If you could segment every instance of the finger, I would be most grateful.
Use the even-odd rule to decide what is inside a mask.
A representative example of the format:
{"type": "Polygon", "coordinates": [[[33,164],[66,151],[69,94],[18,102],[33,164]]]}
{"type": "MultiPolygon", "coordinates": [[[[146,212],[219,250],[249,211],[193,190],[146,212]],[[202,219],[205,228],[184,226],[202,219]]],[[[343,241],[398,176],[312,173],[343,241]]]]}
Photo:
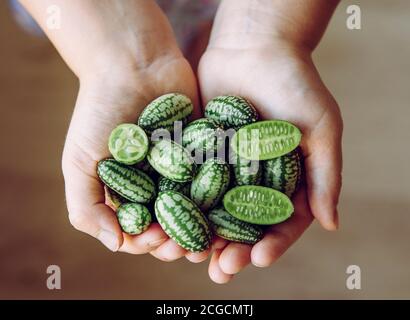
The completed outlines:
{"type": "Polygon", "coordinates": [[[187,259],[189,261],[193,263],[199,263],[204,261],[208,258],[210,251],[210,249],[205,250],[205,251],[198,253],[187,252],[185,256],[187,259]]]}
{"type": "Polygon", "coordinates": [[[169,239],[158,223],[152,223],[148,229],[143,233],[139,235],[131,236],[133,235],[124,234],[124,240],[123,244],[119,250],[120,252],[124,252],[132,254],[142,254],[147,253],[157,248],[164,243],[169,239]]]}
{"type": "Polygon", "coordinates": [[[227,274],[236,274],[244,268],[250,263],[251,259],[250,254],[251,254],[252,246],[250,245],[231,242],[228,246],[224,248],[220,256],[219,260],[219,264],[222,271],[227,274]]]}
{"type": "Polygon", "coordinates": [[[307,201],[305,188],[303,188],[296,194],[294,199],[295,207],[295,213],[290,219],[280,224],[272,226],[268,231],[262,240],[255,244],[251,252],[251,258],[252,264],[258,267],[268,267],[280,257],[301,235],[309,226],[313,219],[307,201]]]}
{"type": "Polygon", "coordinates": [[[325,114],[322,119],[318,127],[313,131],[306,144],[308,152],[305,162],[309,204],[313,215],[314,215],[325,229],[330,230],[336,230],[338,227],[338,214],[337,207],[341,186],[342,157],[341,134],[342,128],[341,120],[338,116],[325,114]]]}
{"type": "Polygon", "coordinates": [[[222,251],[222,250],[217,249],[219,250],[215,250],[213,254],[209,265],[208,272],[211,279],[213,281],[218,284],[223,284],[228,282],[232,279],[233,275],[231,275],[224,273],[220,267],[219,262],[219,258],[222,251]]]}
{"type": "MultiPolygon", "coordinates": [[[[103,187],[96,178],[86,174],[80,167],[75,166],[73,161],[63,166],[63,171],[65,178],[67,206],[69,213],[69,219],[72,225],[78,230],[86,233],[100,240],[106,247],[112,251],[118,251],[123,242],[123,236],[122,231],[119,225],[114,211],[104,204],[104,192],[103,187]]],[[[90,162],[90,164],[96,171],[96,162],[90,162]]]]}
{"type": "Polygon", "coordinates": [[[221,249],[225,248],[228,245],[229,241],[225,239],[221,238],[217,236],[215,236],[212,243],[212,248],[215,249],[221,249]]]}
{"type": "Polygon", "coordinates": [[[169,262],[174,261],[183,257],[187,252],[187,251],[177,244],[174,240],[170,239],[169,239],[161,245],[156,249],[150,252],[154,257],[163,261],[169,262]]]}

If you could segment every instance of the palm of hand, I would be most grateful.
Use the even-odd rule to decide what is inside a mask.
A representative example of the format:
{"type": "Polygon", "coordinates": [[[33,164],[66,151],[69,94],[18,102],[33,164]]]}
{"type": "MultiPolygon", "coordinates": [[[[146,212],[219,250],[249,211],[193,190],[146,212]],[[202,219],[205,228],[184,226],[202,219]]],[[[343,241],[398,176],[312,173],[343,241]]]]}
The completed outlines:
{"type": "Polygon", "coordinates": [[[257,266],[268,266],[284,253],[292,243],[296,241],[310,224],[314,215],[324,227],[331,230],[337,227],[336,205],[340,189],[341,151],[341,138],[342,124],[338,107],[336,103],[321,81],[309,55],[285,48],[276,47],[271,49],[257,50],[236,50],[216,48],[210,48],[202,58],[199,70],[199,78],[203,99],[207,101],[216,96],[230,94],[246,97],[254,103],[263,118],[269,119],[273,118],[287,120],[296,124],[303,132],[302,148],[305,158],[307,182],[294,197],[295,213],[291,219],[279,225],[271,227],[263,239],[253,246],[231,243],[224,248],[215,251],[209,266],[209,274],[214,281],[222,283],[227,281],[250,262],[257,266]]]}

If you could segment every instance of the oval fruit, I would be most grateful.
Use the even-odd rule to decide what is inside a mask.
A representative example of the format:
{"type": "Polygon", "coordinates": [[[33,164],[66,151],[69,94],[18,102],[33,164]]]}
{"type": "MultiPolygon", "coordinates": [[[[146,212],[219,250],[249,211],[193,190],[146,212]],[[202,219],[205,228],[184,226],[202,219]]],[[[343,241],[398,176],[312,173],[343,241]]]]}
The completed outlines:
{"type": "Polygon", "coordinates": [[[301,157],[299,150],[300,149],[296,149],[290,153],[274,159],[264,161],[262,165],[263,169],[263,185],[280,191],[290,197],[297,191],[300,183],[302,170],[302,166],[301,157]]]}
{"type": "Polygon", "coordinates": [[[281,156],[290,152],[297,148],[300,142],[302,136],[300,130],[292,124],[288,122],[280,120],[268,120],[254,123],[241,128],[234,135],[231,142],[231,146],[235,152],[245,159],[252,160],[269,160],[281,156]]]}
{"type": "Polygon", "coordinates": [[[228,129],[232,128],[236,130],[244,126],[252,123],[258,121],[258,114],[256,110],[250,102],[245,99],[241,97],[235,96],[219,96],[209,101],[205,109],[205,117],[214,120],[221,125],[224,129],[228,129]]]}
{"type": "Polygon", "coordinates": [[[106,160],[99,161],[97,167],[97,174],[105,185],[126,199],[130,201],[144,204],[149,202],[155,197],[155,185],[151,178],[140,170],[134,168],[121,163],[113,159],[104,159],[106,160]]]}
{"type": "Polygon", "coordinates": [[[230,172],[229,165],[224,161],[217,158],[208,159],[200,168],[191,185],[191,193],[190,191],[191,198],[204,213],[217,205],[228,188],[230,181],[230,172]]]}
{"type": "Polygon", "coordinates": [[[147,136],[142,128],[134,124],[125,123],[118,126],[111,132],[108,145],[110,151],[115,160],[125,164],[131,165],[136,163],[144,159],[148,151],[149,142],[147,136]]]}
{"type": "Polygon", "coordinates": [[[196,152],[205,153],[211,150],[215,152],[221,147],[224,141],[223,131],[214,120],[203,118],[194,121],[187,125],[187,126],[183,131],[182,140],[182,144],[188,151],[192,152],[196,152]]]}
{"type": "Polygon", "coordinates": [[[160,192],[155,203],[155,211],[158,221],[165,233],[183,248],[192,252],[201,252],[205,250],[210,246],[211,240],[211,232],[206,218],[193,201],[178,192],[172,191],[160,192]]]}
{"type": "Polygon", "coordinates": [[[138,125],[144,129],[150,135],[155,129],[165,129],[172,133],[174,129],[174,121],[182,121],[183,125],[185,125],[193,110],[193,105],[190,99],[185,95],[177,93],[170,93],[159,97],[153,101],[144,109],[139,118],[138,125]]]}
{"type": "Polygon", "coordinates": [[[262,178],[262,167],[260,161],[248,160],[236,155],[233,151],[233,155],[231,163],[232,163],[233,170],[235,181],[234,181],[237,186],[246,185],[260,185],[262,178]]]}
{"type": "Polygon", "coordinates": [[[131,235],[135,235],[140,234],[147,230],[152,221],[151,214],[148,209],[144,206],[140,204],[136,203],[129,203],[121,205],[118,209],[117,214],[118,221],[121,227],[124,232],[131,235]]]}
{"type": "Polygon", "coordinates": [[[196,170],[196,166],[188,151],[186,150],[180,145],[170,140],[164,139],[155,143],[154,143],[148,153],[147,158],[152,167],[163,176],[171,180],[178,182],[187,182],[192,180],[196,170]]]}
{"type": "Polygon", "coordinates": [[[261,228],[257,226],[240,220],[234,217],[227,212],[223,208],[218,208],[213,210],[209,212],[208,218],[210,222],[211,228],[215,234],[222,238],[232,241],[249,244],[254,244],[260,240],[263,236],[263,232],[261,228]]]}
{"type": "Polygon", "coordinates": [[[158,190],[159,192],[168,191],[174,191],[179,192],[186,196],[189,196],[190,192],[190,184],[188,183],[175,182],[165,177],[161,177],[158,182],[158,190]]]}
{"type": "Polygon", "coordinates": [[[225,194],[223,202],[225,210],[232,215],[240,220],[254,224],[267,225],[276,224],[284,221],[290,217],[294,210],[293,205],[289,198],[284,194],[280,192],[270,188],[258,186],[240,186],[232,189],[225,194]]]}

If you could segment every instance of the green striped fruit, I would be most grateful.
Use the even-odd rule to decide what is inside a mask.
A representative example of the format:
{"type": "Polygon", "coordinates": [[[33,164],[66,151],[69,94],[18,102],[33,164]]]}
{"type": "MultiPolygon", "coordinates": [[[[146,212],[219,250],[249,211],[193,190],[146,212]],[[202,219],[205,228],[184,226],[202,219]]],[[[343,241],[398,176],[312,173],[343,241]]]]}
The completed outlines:
{"type": "Polygon", "coordinates": [[[246,125],[256,122],[258,119],[258,114],[256,110],[250,102],[245,99],[241,97],[235,96],[219,96],[209,101],[205,109],[205,117],[214,120],[221,125],[224,129],[228,129],[232,128],[236,130],[246,125]]]}
{"type": "Polygon", "coordinates": [[[190,192],[190,185],[191,184],[187,183],[176,182],[164,177],[161,177],[158,182],[158,190],[159,192],[168,191],[175,191],[181,193],[186,196],[189,196],[190,192]]]}
{"type": "Polygon", "coordinates": [[[171,180],[178,182],[187,182],[193,179],[196,170],[196,166],[193,159],[187,150],[180,145],[170,140],[164,139],[154,143],[148,153],[147,158],[152,167],[163,176],[171,180]]]}
{"type": "Polygon", "coordinates": [[[249,244],[254,244],[260,240],[263,236],[263,232],[260,227],[240,220],[234,217],[228,213],[222,208],[216,208],[209,212],[208,219],[209,219],[211,228],[215,234],[222,238],[232,241],[249,244]]]}
{"type": "Polygon", "coordinates": [[[285,193],[288,197],[292,197],[295,192],[299,186],[301,178],[302,168],[301,153],[300,155],[299,149],[295,149],[295,150],[287,154],[277,158],[265,161],[264,161],[262,165],[263,169],[263,185],[277,190],[285,193]]]}
{"type": "Polygon", "coordinates": [[[144,159],[148,151],[149,142],[146,134],[143,129],[136,125],[128,123],[124,123],[119,125],[111,132],[108,145],[109,149],[115,160],[125,164],[131,165],[135,164],[144,159]]]}
{"type": "Polygon", "coordinates": [[[170,93],[159,97],[153,101],[144,109],[139,118],[138,125],[144,129],[149,134],[150,134],[157,129],[165,129],[172,133],[174,129],[174,121],[182,121],[184,126],[187,122],[189,117],[192,113],[193,109],[193,105],[191,101],[187,96],[177,93],[170,93]]]}
{"type": "Polygon", "coordinates": [[[209,151],[213,151],[215,152],[223,145],[224,139],[223,131],[214,120],[210,119],[203,118],[194,121],[189,124],[183,131],[182,140],[182,144],[188,151],[195,152],[205,153],[209,151]]]}
{"type": "Polygon", "coordinates": [[[260,185],[262,178],[262,167],[259,161],[249,160],[243,158],[239,156],[232,152],[231,162],[233,167],[233,172],[235,180],[235,185],[239,186],[244,185],[260,185]]]}
{"type": "Polygon", "coordinates": [[[286,154],[297,148],[300,142],[302,135],[299,129],[291,123],[280,120],[268,120],[254,123],[241,128],[236,132],[231,141],[231,146],[235,152],[245,159],[252,160],[269,160],[286,154]]]}
{"type": "Polygon", "coordinates": [[[205,250],[210,246],[211,240],[211,231],[207,220],[204,215],[192,200],[177,192],[173,191],[160,192],[155,203],[155,211],[158,221],[165,233],[183,248],[192,252],[201,252],[205,250]]]}
{"type": "Polygon", "coordinates": [[[200,168],[191,185],[191,193],[190,191],[191,198],[204,213],[217,205],[228,188],[230,181],[230,169],[228,164],[222,160],[217,158],[213,158],[207,160],[200,168]]]}
{"type": "Polygon", "coordinates": [[[104,184],[105,200],[105,204],[110,207],[113,211],[117,211],[118,208],[123,204],[128,202],[128,201],[112,190],[111,190],[105,185],[104,184]]]}
{"type": "Polygon", "coordinates": [[[140,234],[147,230],[152,221],[151,214],[148,209],[144,206],[140,204],[136,203],[129,203],[121,205],[118,209],[117,214],[118,221],[121,227],[124,232],[131,235],[135,235],[140,234]]]}
{"type": "Polygon", "coordinates": [[[113,159],[106,159],[98,162],[97,173],[104,184],[117,193],[126,199],[132,202],[143,203],[141,204],[149,203],[155,196],[155,185],[151,178],[140,170],[134,168],[118,162],[113,159]]]}
{"type": "Polygon", "coordinates": [[[260,186],[240,186],[232,189],[225,194],[223,202],[225,210],[232,215],[240,220],[251,223],[261,225],[267,225],[276,224],[284,221],[290,217],[294,210],[293,204],[286,195],[274,189],[260,186]]]}

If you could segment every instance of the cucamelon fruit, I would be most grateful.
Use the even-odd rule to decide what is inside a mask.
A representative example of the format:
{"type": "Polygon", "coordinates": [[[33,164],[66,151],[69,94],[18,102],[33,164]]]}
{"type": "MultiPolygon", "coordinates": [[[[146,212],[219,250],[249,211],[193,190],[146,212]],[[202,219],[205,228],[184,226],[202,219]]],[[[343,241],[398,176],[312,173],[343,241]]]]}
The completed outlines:
{"type": "Polygon", "coordinates": [[[240,186],[232,189],[225,194],[223,201],[225,210],[232,215],[240,220],[251,223],[261,225],[267,225],[276,224],[284,221],[290,217],[294,210],[293,204],[286,195],[274,189],[260,186],[240,186]]]}
{"type": "Polygon", "coordinates": [[[115,160],[125,164],[131,165],[136,163],[144,159],[148,151],[149,142],[146,134],[143,129],[138,126],[134,124],[125,123],[118,126],[111,132],[108,145],[110,151],[115,160]]]}
{"type": "Polygon", "coordinates": [[[183,125],[185,125],[193,110],[193,105],[191,101],[187,96],[177,93],[170,93],[159,97],[153,101],[144,109],[139,118],[138,125],[144,129],[149,134],[150,134],[157,129],[165,129],[172,133],[173,131],[175,121],[182,121],[183,125]]]}
{"type": "Polygon", "coordinates": [[[302,164],[301,155],[299,149],[295,149],[295,150],[287,154],[277,158],[269,160],[264,161],[262,165],[263,169],[263,185],[280,191],[290,197],[294,194],[300,184],[302,168],[302,164]]]}
{"type": "Polygon", "coordinates": [[[301,138],[301,131],[295,126],[288,122],[280,120],[267,120],[254,123],[241,128],[234,135],[231,142],[231,146],[235,152],[245,159],[252,160],[269,160],[286,154],[294,150],[299,145],[301,138]]]}
{"type": "Polygon", "coordinates": [[[189,151],[194,152],[205,153],[209,151],[213,151],[216,152],[222,145],[224,141],[223,131],[214,120],[210,119],[202,118],[192,122],[185,127],[182,134],[182,145],[189,151]]]}
{"type": "Polygon", "coordinates": [[[263,231],[260,227],[240,220],[236,218],[227,212],[222,208],[218,208],[210,211],[208,215],[208,219],[210,223],[211,228],[214,234],[222,238],[232,241],[244,243],[249,244],[254,244],[260,240],[263,235],[263,231]]]}
{"type": "Polygon", "coordinates": [[[137,235],[142,233],[147,230],[152,221],[151,214],[147,208],[143,205],[136,203],[128,203],[120,206],[117,211],[117,217],[120,225],[123,231],[128,234],[133,235],[137,235]]]}
{"type": "Polygon", "coordinates": [[[160,192],[155,203],[155,212],[158,221],[165,233],[183,248],[192,252],[200,252],[205,250],[210,246],[211,240],[211,233],[207,219],[194,202],[180,193],[173,191],[166,191],[164,192],[160,192]]]}
{"type": "Polygon", "coordinates": [[[151,178],[140,170],[134,168],[121,163],[113,159],[106,159],[98,162],[97,169],[97,174],[105,185],[126,199],[132,202],[142,203],[143,204],[148,203],[155,197],[155,185],[151,178]]]}
{"type": "Polygon", "coordinates": [[[205,109],[205,117],[214,120],[221,125],[225,129],[229,129],[231,128],[236,130],[244,126],[252,123],[258,121],[258,113],[250,102],[245,99],[241,97],[233,96],[219,96],[209,101],[205,109]]]}
{"type": "Polygon", "coordinates": [[[232,152],[231,161],[233,169],[234,180],[235,186],[248,185],[260,185],[262,178],[262,167],[259,161],[252,160],[248,160],[239,156],[232,152]]]}
{"type": "Polygon", "coordinates": [[[160,177],[158,181],[158,190],[159,192],[168,191],[174,191],[179,192],[186,196],[190,196],[190,183],[186,183],[176,182],[164,177],[160,177]]]}
{"type": "Polygon", "coordinates": [[[223,160],[217,158],[213,158],[207,160],[200,168],[191,185],[191,193],[190,191],[191,198],[204,213],[217,205],[228,188],[230,181],[230,172],[229,165],[223,160]]]}
{"type": "Polygon", "coordinates": [[[193,159],[187,150],[180,145],[170,140],[164,139],[154,143],[148,153],[147,158],[152,167],[163,176],[171,180],[178,182],[186,182],[192,180],[196,170],[196,166],[193,159]]]}

